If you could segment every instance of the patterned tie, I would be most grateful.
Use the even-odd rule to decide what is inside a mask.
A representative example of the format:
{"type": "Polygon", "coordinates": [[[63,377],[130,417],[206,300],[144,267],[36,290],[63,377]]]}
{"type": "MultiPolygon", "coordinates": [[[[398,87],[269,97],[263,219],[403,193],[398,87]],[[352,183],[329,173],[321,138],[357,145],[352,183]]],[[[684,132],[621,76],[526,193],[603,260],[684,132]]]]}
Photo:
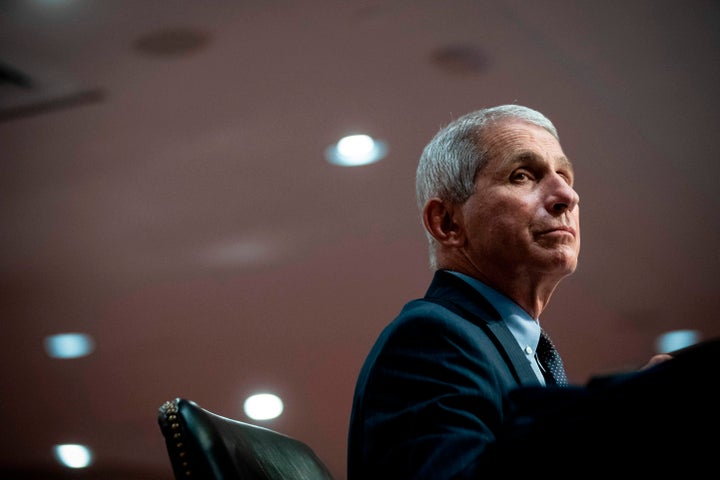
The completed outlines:
{"type": "Polygon", "coordinates": [[[539,361],[543,369],[543,374],[548,385],[568,386],[568,382],[561,358],[554,345],[545,331],[541,329],[541,334],[536,353],[539,361]]]}

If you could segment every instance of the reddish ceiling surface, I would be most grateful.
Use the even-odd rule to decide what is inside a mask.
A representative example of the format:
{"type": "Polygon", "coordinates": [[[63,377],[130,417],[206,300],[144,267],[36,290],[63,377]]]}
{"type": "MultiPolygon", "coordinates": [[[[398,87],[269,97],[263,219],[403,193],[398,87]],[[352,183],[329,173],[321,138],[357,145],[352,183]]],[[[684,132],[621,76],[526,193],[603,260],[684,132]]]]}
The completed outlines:
{"type": "Polygon", "coordinates": [[[414,169],[422,146],[449,119],[479,107],[516,102],[542,110],[557,124],[564,149],[575,165],[582,212],[583,244],[578,271],[562,283],[541,319],[563,353],[571,380],[582,382],[594,374],[638,366],[652,355],[656,336],[669,329],[694,329],[705,338],[720,335],[718,281],[720,226],[716,168],[720,101],[720,3],[708,1],[455,1],[162,2],[77,0],[64,2],[3,2],[0,6],[0,62],[29,76],[33,88],[0,83],[0,302],[1,334],[0,473],[9,478],[64,478],[49,449],[58,442],[85,443],[95,450],[95,463],[72,478],[172,478],[155,414],[162,401],[182,395],[221,415],[248,421],[240,407],[245,396],[261,389],[283,397],[286,411],[279,419],[261,423],[310,443],[339,480],[345,477],[345,447],[352,392],[357,372],[374,339],[407,300],[422,295],[429,280],[425,243],[414,201],[414,169]],[[366,133],[387,141],[390,153],[381,163],[344,169],[324,161],[324,148],[347,133],[366,133]],[[89,332],[97,341],[93,355],[73,360],[51,360],[42,349],[45,335],[67,331],[89,332]]]}

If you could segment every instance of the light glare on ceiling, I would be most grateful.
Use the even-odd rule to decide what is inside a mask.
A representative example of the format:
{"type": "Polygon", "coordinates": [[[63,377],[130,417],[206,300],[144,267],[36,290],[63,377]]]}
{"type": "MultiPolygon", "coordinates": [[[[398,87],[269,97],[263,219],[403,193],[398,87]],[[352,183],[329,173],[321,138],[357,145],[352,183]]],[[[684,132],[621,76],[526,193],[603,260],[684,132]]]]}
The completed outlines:
{"type": "Polygon", "coordinates": [[[276,418],[282,414],[284,408],[282,400],[274,394],[265,393],[263,394],[256,394],[249,397],[245,400],[244,407],[245,413],[251,418],[255,420],[267,420],[276,418]]]}
{"type": "Polygon", "coordinates": [[[51,357],[65,359],[82,357],[91,353],[94,349],[94,341],[90,335],[79,333],[64,333],[47,336],[44,341],[46,353],[51,357]]]}
{"type": "Polygon", "coordinates": [[[386,156],[387,148],[385,142],[364,134],[354,134],[342,138],[336,144],[331,146],[326,149],[326,158],[331,163],[342,166],[357,166],[370,164],[378,161],[386,156]]]}
{"type": "Polygon", "coordinates": [[[65,466],[72,468],[84,468],[90,465],[92,458],[92,454],[88,448],[82,445],[76,444],[62,444],[54,446],[54,453],[59,462],[65,466]]]}
{"type": "Polygon", "coordinates": [[[656,353],[668,353],[694,344],[700,341],[700,333],[695,330],[676,330],[667,332],[659,336],[656,341],[656,353]]]}

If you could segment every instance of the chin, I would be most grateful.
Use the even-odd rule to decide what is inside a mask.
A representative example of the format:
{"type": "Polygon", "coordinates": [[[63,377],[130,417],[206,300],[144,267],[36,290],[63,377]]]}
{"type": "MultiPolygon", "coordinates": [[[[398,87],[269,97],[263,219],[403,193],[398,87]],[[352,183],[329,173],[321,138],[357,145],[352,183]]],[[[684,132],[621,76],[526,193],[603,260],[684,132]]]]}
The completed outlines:
{"type": "Polygon", "coordinates": [[[560,254],[554,256],[550,261],[548,266],[550,270],[556,272],[558,275],[565,276],[572,274],[576,270],[577,266],[577,256],[573,255],[569,256],[565,254],[560,254]]]}

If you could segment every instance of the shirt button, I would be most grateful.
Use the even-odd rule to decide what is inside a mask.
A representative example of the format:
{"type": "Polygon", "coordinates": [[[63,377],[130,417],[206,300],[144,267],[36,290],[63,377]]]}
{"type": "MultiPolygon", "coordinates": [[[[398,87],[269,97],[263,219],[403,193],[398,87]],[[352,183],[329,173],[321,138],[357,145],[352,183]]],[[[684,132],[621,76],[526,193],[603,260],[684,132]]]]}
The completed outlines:
{"type": "Polygon", "coordinates": [[[533,349],[529,346],[526,346],[524,350],[526,354],[530,355],[531,354],[533,353],[533,349]]]}

